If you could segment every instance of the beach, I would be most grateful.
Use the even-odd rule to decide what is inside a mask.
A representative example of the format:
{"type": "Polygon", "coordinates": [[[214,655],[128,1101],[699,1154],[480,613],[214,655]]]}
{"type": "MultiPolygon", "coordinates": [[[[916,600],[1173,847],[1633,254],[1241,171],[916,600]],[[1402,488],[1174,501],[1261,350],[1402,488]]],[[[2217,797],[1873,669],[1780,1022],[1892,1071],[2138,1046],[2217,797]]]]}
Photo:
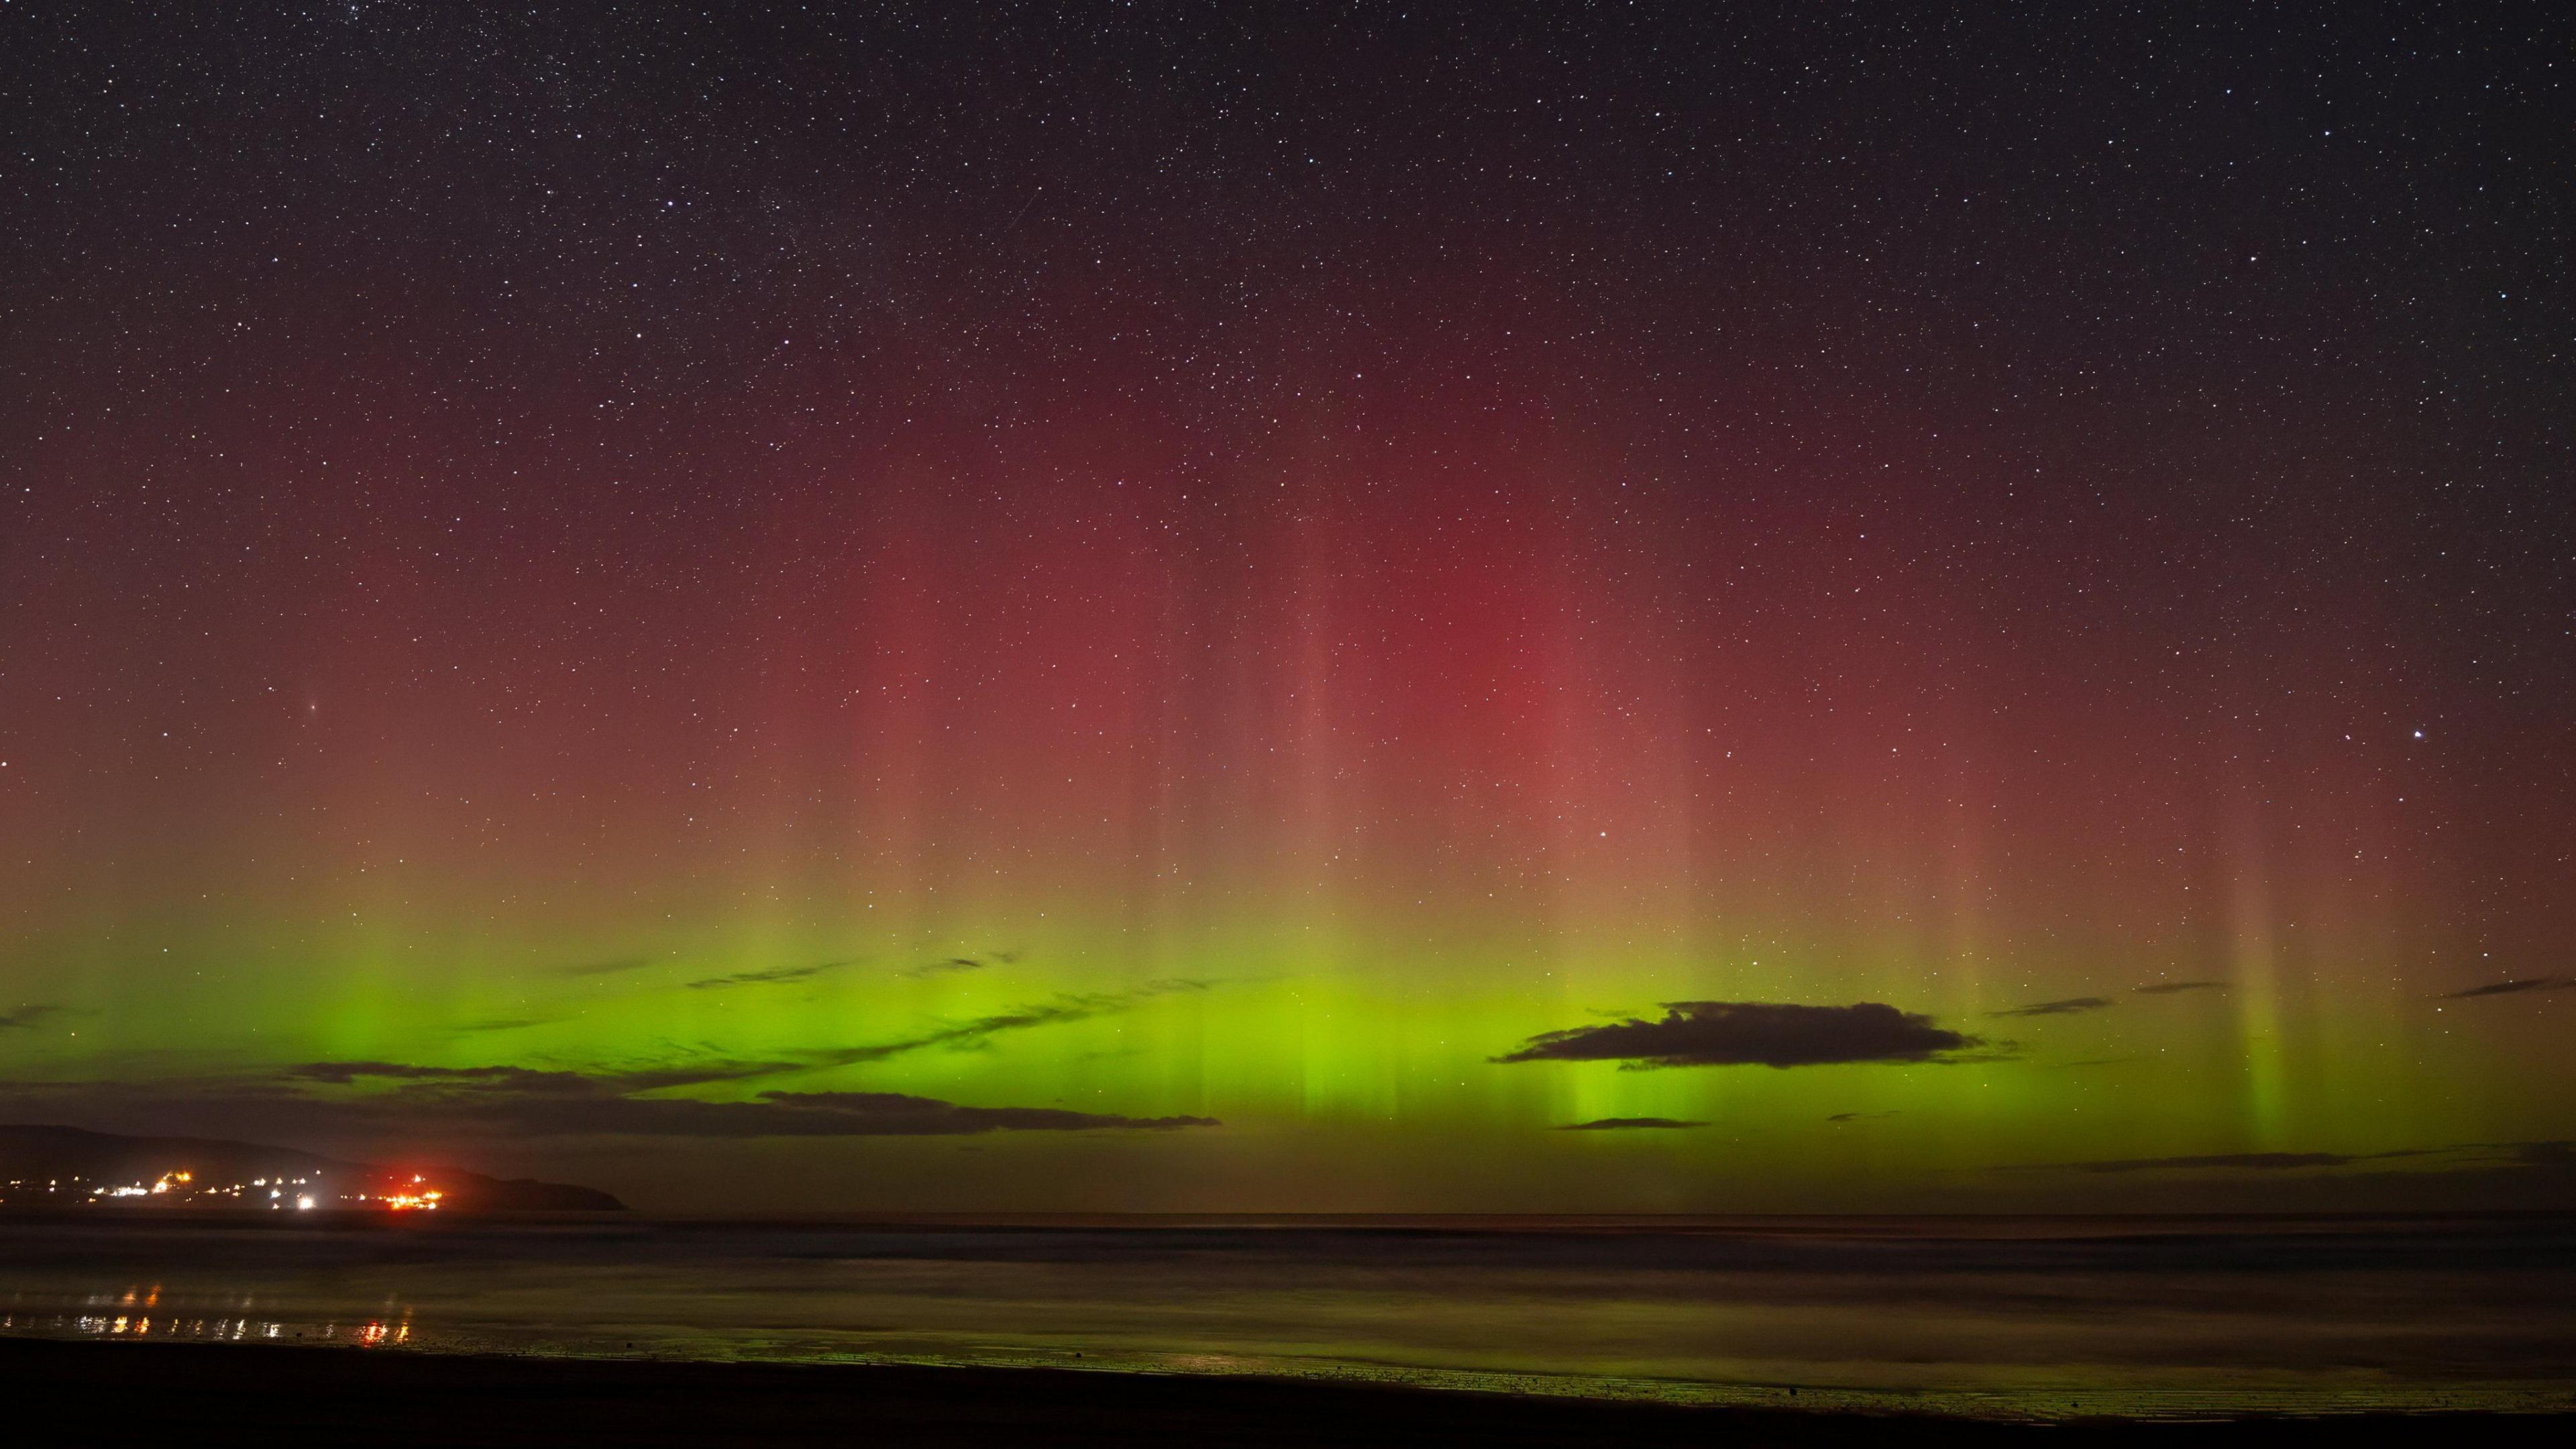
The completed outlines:
{"type": "Polygon", "coordinates": [[[174,1422],[268,1413],[323,1429],[398,1402],[467,1417],[452,1443],[572,1431],[560,1414],[703,1442],[737,1418],[770,1439],[857,1416],[871,1423],[1014,1441],[1163,1422],[1206,1442],[1291,1442],[1261,1435],[1412,1435],[1455,1419],[1500,1442],[1704,1439],[1716,1423],[1828,1438],[2250,1423],[2529,1423],[2576,1407],[2576,1230],[2555,1215],[2266,1219],[965,1219],[734,1221],[622,1217],[290,1220],[73,1215],[0,1220],[0,1341],[26,1376],[174,1422]]]}
{"type": "Polygon", "coordinates": [[[315,1436],[370,1445],[917,1445],[1307,1444],[1662,1445],[2218,1445],[2471,1441],[2485,1444],[2562,1443],[2572,1423],[2566,1415],[2260,1416],[2188,1423],[2081,1418],[2042,1425],[1916,1415],[1703,1408],[1272,1380],[1052,1370],[617,1361],[164,1343],[81,1343],[0,1339],[0,1379],[14,1386],[16,1408],[103,1436],[221,1442],[315,1436]]]}

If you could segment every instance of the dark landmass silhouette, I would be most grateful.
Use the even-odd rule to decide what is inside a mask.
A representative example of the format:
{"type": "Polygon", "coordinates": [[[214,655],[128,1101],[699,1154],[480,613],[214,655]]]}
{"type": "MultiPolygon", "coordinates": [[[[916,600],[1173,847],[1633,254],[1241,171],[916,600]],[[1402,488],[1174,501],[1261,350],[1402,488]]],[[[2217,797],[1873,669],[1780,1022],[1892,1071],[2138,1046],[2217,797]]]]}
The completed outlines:
{"type": "Polygon", "coordinates": [[[211,1199],[210,1190],[228,1185],[312,1179],[331,1189],[378,1192],[382,1184],[406,1182],[416,1173],[440,1192],[439,1207],[450,1212],[598,1212],[627,1210],[615,1196],[591,1188],[526,1179],[502,1179],[431,1163],[366,1164],[278,1146],[202,1138],[125,1136],[58,1125],[0,1125],[0,1209],[70,1209],[86,1198],[103,1208],[162,1208],[166,1203],[149,1197],[91,1198],[90,1186],[149,1185],[172,1173],[186,1171],[193,1178],[181,1207],[267,1209],[265,1192],[227,1203],[211,1199]],[[51,1193],[35,1189],[35,1183],[56,1183],[51,1193]],[[66,1190],[76,1178],[82,1186],[66,1190]]]}

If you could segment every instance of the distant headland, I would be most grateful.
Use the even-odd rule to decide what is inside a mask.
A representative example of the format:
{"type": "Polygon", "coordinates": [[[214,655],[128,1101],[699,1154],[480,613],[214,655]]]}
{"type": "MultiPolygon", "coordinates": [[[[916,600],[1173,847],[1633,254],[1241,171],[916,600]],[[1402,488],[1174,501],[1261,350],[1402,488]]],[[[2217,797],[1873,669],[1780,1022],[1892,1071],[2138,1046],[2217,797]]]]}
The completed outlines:
{"type": "Polygon", "coordinates": [[[384,1213],[623,1212],[626,1206],[612,1195],[589,1188],[525,1179],[499,1179],[440,1165],[385,1165],[344,1161],[290,1148],[200,1138],[124,1136],[56,1125],[0,1125],[0,1211],[149,1211],[179,1209],[271,1213],[338,1212],[384,1213]]]}

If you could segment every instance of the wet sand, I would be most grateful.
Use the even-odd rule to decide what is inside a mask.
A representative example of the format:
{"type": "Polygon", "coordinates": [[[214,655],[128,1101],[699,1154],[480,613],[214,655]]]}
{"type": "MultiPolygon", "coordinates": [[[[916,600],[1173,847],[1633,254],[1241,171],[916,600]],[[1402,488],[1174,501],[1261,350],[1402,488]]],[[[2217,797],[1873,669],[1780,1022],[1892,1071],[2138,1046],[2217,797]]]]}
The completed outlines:
{"type": "Polygon", "coordinates": [[[2083,1420],[2024,1425],[1916,1416],[1681,1407],[1251,1379],[1044,1370],[578,1360],[327,1348],[64,1342],[0,1339],[0,1383],[8,1386],[15,1439],[31,1417],[51,1425],[23,1443],[105,1438],[216,1442],[346,1442],[373,1445],[1308,1445],[1474,1444],[1480,1449],[1551,1445],[1920,1446],[2271,1445],[2302,1442],[2567,1443],[2576,1416],[2347,1415],[2190,1423],[2083,1420]]]}

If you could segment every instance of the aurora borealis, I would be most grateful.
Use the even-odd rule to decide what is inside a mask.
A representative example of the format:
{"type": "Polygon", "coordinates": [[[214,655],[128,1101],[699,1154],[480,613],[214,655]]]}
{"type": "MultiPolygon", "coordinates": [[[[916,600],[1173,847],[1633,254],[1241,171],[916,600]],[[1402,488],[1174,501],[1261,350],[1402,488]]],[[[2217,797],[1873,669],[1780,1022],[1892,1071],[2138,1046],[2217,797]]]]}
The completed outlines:
{"type": "Polygon", "coordinates": [[[10,1120],[428,1153],[682,1209],[1721,1211],[2565,1203],[2576,1064],[2565,1045],[2576,920],[2576,490],[2571,490],[2565,20],[2407,15],[2096,17],[2074,38],[2034,17],[1347,14],[1264,27],[1209,9],[1110,19],[737,7],[718,20],[362,3],[246,16],[11,5],[0,33],[0,1099],[10,1120]]]}

